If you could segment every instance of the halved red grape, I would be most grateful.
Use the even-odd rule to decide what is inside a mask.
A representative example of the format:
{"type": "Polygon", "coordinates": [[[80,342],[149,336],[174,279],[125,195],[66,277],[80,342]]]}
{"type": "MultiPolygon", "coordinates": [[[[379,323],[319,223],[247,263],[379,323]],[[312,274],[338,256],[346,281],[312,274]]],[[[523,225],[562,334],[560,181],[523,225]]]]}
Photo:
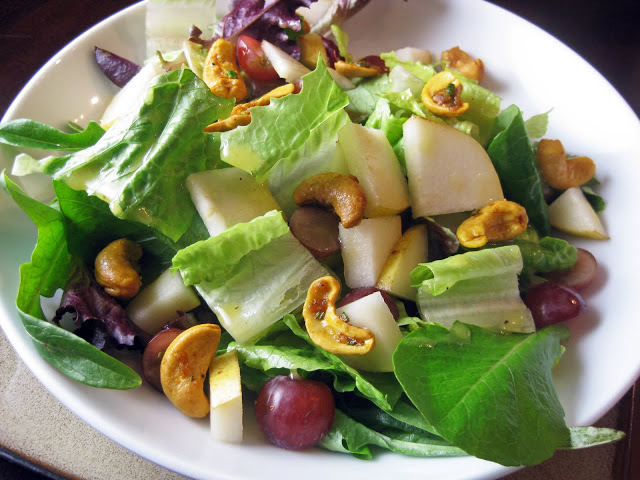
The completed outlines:
{"type": "Polygon", "coordinates": [[[331,428],[335,413],[335,403],[331,390],[324,384],[316,381],[280,375],[272,378],[265,384],[259,393],[255,406],[256,417],[260,428],[270,443],[282,448],[294,450],[301,450],[309,448],[317,444],[331,428]]]}
{"type": "Polygon", "coordinates": [[[399,311],[397,306],[392,297],[386,292],[374,287],[361,287],[353,290],[343,297],[337,304],[338,307],[341,307],[376,292],[380,292],[384,300],[396,321],[399,317],[399,311]]]}
{"type": "Polygon", "coordinates": [[[317,258],[324,258],[331,255],[340,249],[339,234],[339,220],[337,216],[331,212],[322,208],[313,206],[303,206],[295,210],[290,217],[289,224],[292,233],[300,242],[306,248],[317,258]]]}
{"type": "Polygon", "coordinates": [[[160,378],[160,367],[163,355],[170,344],[183,330],[176,328],[168,328],[157,333],[149,342],[144,351],[142,359],[142,368],[144,378],[157,390],[161,392],[163,391],[160,378]]]}
{"type": "Polygon", "coordinates": [[[236,51],[240,68],[250,77],[254,80],[260,82],[271,82],[277,80],[279,76],[267,58],[263,51],[259,41],[247,35],[240,35],[236,44],[236,51]]]}
{"type": "Polygon", "coordinates": [[[574,289],[565,285],[553,282],[544,282],[530,289],[525,296],[524,302],[531,312],[535,323],[536,327],[541,328],[574,318],[582,313],[586,310],[586,303],[581,295],[574,289]]]}
{"type": "Polygon", "coordinates": [[[588,251],[581,248],[577,248],[578,254],[575,265],[569,270],[553,272],[545,275],[548,280],[566,285],[575,289],[580,290],[584,288],[590,284],[595,276],[597,268],[597,262],[594,256],[588,251]]]}

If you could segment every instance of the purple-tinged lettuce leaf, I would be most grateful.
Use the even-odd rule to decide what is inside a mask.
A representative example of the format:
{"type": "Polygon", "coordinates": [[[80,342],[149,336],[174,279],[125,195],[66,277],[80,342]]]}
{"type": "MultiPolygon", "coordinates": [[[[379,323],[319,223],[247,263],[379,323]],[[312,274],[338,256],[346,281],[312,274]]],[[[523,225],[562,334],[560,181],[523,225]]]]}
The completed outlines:
{"type": "Polygon", "coordinates": [[[334,0],[325,13],[311,28],[311,33],[326,34],[330,31],[332,24],[339,25],[346,20],[357,13],[368,4],[371,0],[334,0]]]}
{"type": "Polygon", "coordinates": [[[216,29],[217,36],[233,40],[241,34],[246,34],[259,40],[266,40],[290,54],[294,54],[299,51],[295,40],[290,40],[291,32],[300,33],[303,29],[301,17],[295,11],[301,7],[309,7],[315,0],[235,0],[231,6],[231,12],[222,18],[216,29]]]}
{"type": "Polygon", "coordinates": [[[119,346],[139,347],[148,343],[149,336],[137,328],[128,318],[124,309],[113,297],[109,295],[99,286],[85,266],[80,262],[74,262],[63,295],[60,307],[56,312],[55,322],[59,323],[65,313],[71,313],[76,324],[83,326],[82,335],[87,341],[91,341],[96,348],[104,348],[106,343],[104,336],[105,330],[118,348],[119,346]],[[94,339],[99,344],[94,344],[94,339]]]}
{"type": "Polygon", "coordinates": [[[99,67],[108,79],[118,87],[122,87],[134,76],[139,72],[142,67],[131,61],[106,50],[96,46],[94,50],[94,56],[99,67]]]}

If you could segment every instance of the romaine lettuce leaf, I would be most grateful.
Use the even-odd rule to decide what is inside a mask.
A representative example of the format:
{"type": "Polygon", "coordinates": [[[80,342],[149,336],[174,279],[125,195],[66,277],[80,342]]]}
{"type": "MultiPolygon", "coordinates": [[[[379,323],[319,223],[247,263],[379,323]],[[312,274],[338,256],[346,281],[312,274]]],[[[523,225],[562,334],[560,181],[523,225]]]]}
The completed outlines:
{"type": "Polygon", "coordinates": [[[519,248],[515,246],[504,246],[496,248],[469,252],[452,256],[442,260],[421,264],[411,272],[411,285],[418,289],[417,302],[421,317],[428,322],[436,322],[448,328],[457,320],[503,331],[530,333],[536,330],[531,314],[520,298],[518,283],[518,274],[522,268],[522,258],[519,248]]]}
{"type": "Polygon", "coordinates": [[[196,212],[184,182],[190,173],[213,168],[218,160],[217,145],[214,136],[203,133],[203,128],[217,119],[228,115],[233,105],[233,100],[218,98],[211,93],[206,85],[189,70],[177,70],[157,77],[148,89],[145,101],[139,110],[117,120],[95,145],[67,156],[43,159],[36,165],[29,163],[30,170],[46,173],[76,189],[84,189],[108,202],[111,210],[117,217],[139,222],[157,229],[176,242],[188,229],[196,212]]]}
{"type": "Polygon", "coordinates": [[[344,92],[333,80],[321,60],[316,69],[302,78],[303,85],[300,93],[273,100],[268,106],[252,108],[251,113],[252,119],[249,125],[221,134],[221,157],[223,161],[255,175],[259,182],[263,182],[267,177],[270,170],[282,159],[293,157],[295,151],[303,147],[312,134],[313,130],[321,126],[334,115],[339,114],[348,103],[348,97],[344,92]]]}
{"type": "Polygon", "coordinates": [[[83,149],[95,144],[105,133],[104,129],[95,122],[90,122],[84,131],[77,133],[66,133],[48,125],[33,120],[25,119],[18,119],[0,125],[0,142],[6,144],[24,148],[33,148],[51,150],[74,151],[83,149]]]}

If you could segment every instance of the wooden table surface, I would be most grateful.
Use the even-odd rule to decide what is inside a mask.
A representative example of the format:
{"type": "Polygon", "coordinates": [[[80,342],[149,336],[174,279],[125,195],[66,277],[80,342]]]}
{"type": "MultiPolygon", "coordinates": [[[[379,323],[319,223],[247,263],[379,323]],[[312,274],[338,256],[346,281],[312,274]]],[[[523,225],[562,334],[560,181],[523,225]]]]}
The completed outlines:
{"type": "MultiPolygon", "coordinates": [[[[636,87],[640,74],[640,30],[635,26],[640,16],[640,2],[636,0],[618,0],[612,3],[595,0],[556,0],[552,2],[542,2],[531,0],[494,0],[490,2],[501,6],[531,21],[557,37],[581,55],[607,78],[633,108],[636,114],[640,114],[640,90],[636,87]]],[[[74,0],[0,0],[0,116],[4,114],[13,99],[28,80],[49,58],[75,37],[104,18],[133,3],[129,0],[106,0],[82,2],[74,0]]],[[[621,400],[603,420],[604,424],[625,430],[628,434],[627,440],[611,447],[610,461],[604,468],[609,476],[598,478],[632,480],[640,478],[640,458],[632,453],[640,451],[640,381],[621,400]]],[[[48,472],[48,463],[36,457],[25,461],[15,452],[7,432],[0,430],[0,479],[21,478],[27,479],[60,478],[59,474],[48,472]]],[[[550,460],[538,468],[523,470],[506,478],[514,480],[528,478],[587,478],[586,470],[594,468],[587,464],[589,456],[570,455],[550,460]]],[[[63,474],[75,477],[77,472],[63,471],[63,474]]]]}

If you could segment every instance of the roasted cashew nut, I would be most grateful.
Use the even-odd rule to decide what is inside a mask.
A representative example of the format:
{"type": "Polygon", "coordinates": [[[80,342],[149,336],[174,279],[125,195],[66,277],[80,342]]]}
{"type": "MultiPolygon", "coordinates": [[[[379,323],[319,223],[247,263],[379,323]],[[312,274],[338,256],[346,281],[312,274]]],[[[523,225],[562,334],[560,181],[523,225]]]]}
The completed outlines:
{"type": "Polygon", "coordinates": [[[488,242],[510,240],[524,232],[528,223],[528,217],[524,208],[520,205],[514,202],[506,200],[501,200],[489,204],[483,208],[476,214],[464,221],[458,228],[456,234],[462,246],[469,248],[480,248],[488,242]]]}
{"type": "Polygon", "coordinates": [[[423,103],[427,109],[436,115],[451,117],[456,117],[467,112],[469,108],[469,104],[461,100],[462,85],[459,79],[449,71],[443,71],[433,76],[425,85],[422,91],[421,96],[423,103]]]}
{"type": "Polygon", "coordinates": [[[174,339],[166,350],[162,358],[160,370],[161,382],[164,393],[175,406],[184,414],[190,417],[199,418],[205,417],[209,413],[210,403],[204,391],[205,378],[211,362],[215,355],[221,334],[220,326],[213,324],[201,324],[192,327],[182,332],[174,339]]]}
{"type": "Polygon", "coordinates": [[[339,217],[342,224],[346,229],[358,225],[363,218],[367,203],[366,197],[356,177],[332,172],[326,172],[309,177],[300,183],[293,193],[293,201],[299,205],[315,205],[332,208],[339,217]]]}
{"type": "Polygon", "coordinates": [[[132,298],[137,294],[142,284],[141,279],[139,274],[140,268],[137,262],[141,257],[143,252],[141,247],[136,243],[125,238],[123,238],[112,242],[99,253],[96,258],[94,263],[95,267],[95,278],[98,283],[104,287],[105,292],[114,297],[124,299],[132,298]]]}
{"type": "Polygon", "coordinates": [[[314,281],[309,288],[303,310],[303,316],[307,331],[314,343],[328,352],[341,355],[363,355],[370,352],[375,344],[375,335],[368,330],[351,325],[336,313],[335,304],[340,291],[339,281],[330,276],[325,276],[314,281]]]}
{"type": "Polygon", "coordinates": [[[248,91],[246,85],[236,61],[235,47],[233,43],[221,38],[215,41],[209,50],[203,66],[203,80],[213,94],[222,98],[235,98],[237,103],[241,101],[247,96],[248,91]]]}
{"type": "Polygon", "coordinates": [[[375,66],[371,66],[355,63],[350,63],[340,60],[339,60],[334,63],[335,70],[342,75],[348,78],[363,78],[372,77],[380,75],[383,71],[375,66]]]}
{"type": "Polygon", "coordinates": [[[595,174],[596,166],[592,159],[583,156],[577,157],[567,158],[566,153],[562,144],[559,140],[541,139],[537,148],[537,157],[541,172],[542,177],[552,188],[564,190],[571,188],[580,186],[592,179],[595,174]]]}
{"type": "Polygon", "coordinates": [[[484,65],[481,59],[475,59],[457,46],[441,53],[441,61],[448,63],[449,68],[457,71],[464,75],[467,78],[480,82],[484,79],[485,70],[484,65]]]}

